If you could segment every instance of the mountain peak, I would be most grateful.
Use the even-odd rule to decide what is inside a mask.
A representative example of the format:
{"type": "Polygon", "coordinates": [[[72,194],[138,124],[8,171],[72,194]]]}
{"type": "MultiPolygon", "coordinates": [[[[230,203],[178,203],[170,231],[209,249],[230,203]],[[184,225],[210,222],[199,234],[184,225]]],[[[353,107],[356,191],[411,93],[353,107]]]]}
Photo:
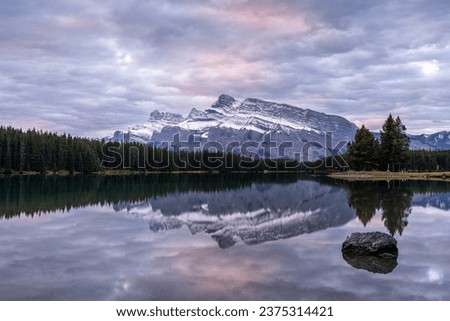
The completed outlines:
{"type": "MultiPolygon", "coordinates": [[[[303,158],[302,152],[305,142],[314,142],[324,147],[325,141],[325,132],[333,132],[333,140],[338,141],[348,141],[352,139],[357,128],[354,124],[341,117],[319,113],[286,104],[278,103],[255,98],[250,98],[240,101],[227,94],[221,94],[211,107],[205,110],[192,109],[186,117],[179,114],[154,110],[150,115],[148,122],[143,125],[133,127],[130,131],[130,140],[146,143],[154,143],[156,147],[164,146],[163,142],[171,142],[178,133],[184,139],[188,139],[189,135],[195,135],[195,140],[201,143],[200,147],[205,146],[209,142],[219,143],[223,146],[230,146],[237,142],[240,146],[249,141],[262,143],[268,133],[279,146],[286,141],[291,143],[288,149],[279,149],[273,148],[269,152],[271,157],[303,158]]],[[[307,154],[308,159],[314,160],[325,155],[325,148],[307,154]]],[[[265,156],[268,152],[259,147],[256,154],[265,156]]],[[[240,149],[232,152],[241,153],[240,149]]]]}
{"type": "Polygon", "coordinates": [[[150,113],[149,121],[150,120],[159,120],[163,118],[163,113],[158,110],[155,110],[150,113]]]}
{"type": "MultiPolygon", "coordinates": [[[[156,147],[165,147],[164,142],[171,142],[177,133],[186,140],[192,134],[201,143],[201,147],[206,146],[207,142],[219,143],[223,146],[231,146],[237,142],[239,146],[231,152],[241,153],[240,147],[246,142],[257,142],[260,147],[254,152],[265,157],[263,147],[267,134],[271,133],[271,139],[279,146],[286,142],[291,143],[288,149],[274,148],[270,150],[270,157],[277,157],[302,159],[313,160],[325,156],[325,148],[314,149],[305,151],[306,142],[314,143],[314,146],[325,146],[327,142],[325,133],[332,133],[333,142],[349,141],[353,140],[357,126],[341,116],[332,115],[283,103],[278,103],[255,98],[247,98],[240,102],[228,94],[221,94],[211,107],[205,110],[192,109],[186,118],[179,114],[154,110],[145,124],[134,126],[128,132],[130,141],[134,141],[142,143],[154,143],[156,147]]],[[[411,135],[411,149],[450,149],[450,132],[442,132],[426,135],[411,135]]],[[[117,141],[124,141],[123,131],[118,131],[113,136],[109,136],[108,140],[117,141]]]]}
{"type": "Polygon", "coordinates": [[[183,120],[183,116],[180,114],[173,113],[167,112],[160,112],[159,110],[155,110],[151,112],[149,119],[149,121],[159,121],[161,120],[177,122],[175,121],[181,121],[183,120]]]}
{"type": "Polygon", "coordinates": [[[190,119],[203,116],[204,113],[201,111],[195,108],[192,108],[190,112],[187,117],[188,118],[190,119]]]}
{"type": "Polygon", "coordinates": [[[238,102],[236,99],[229,95],[225,94],[221,94],[216,102],[211,105],[212,108],[228,108],[232,107],[238,102]]]}

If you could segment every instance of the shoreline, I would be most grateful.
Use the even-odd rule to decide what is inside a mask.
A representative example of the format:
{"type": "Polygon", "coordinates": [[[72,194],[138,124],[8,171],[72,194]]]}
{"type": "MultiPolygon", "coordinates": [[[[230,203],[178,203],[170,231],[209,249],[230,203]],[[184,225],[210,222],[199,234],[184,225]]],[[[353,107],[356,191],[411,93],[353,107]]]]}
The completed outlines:
{"type": "Polygon", "coordinates": [[[353,181],[365,181],[388,180],[429,180],[450,181],[450,171],[430,172],[392,172],[370,171],[350,171],[348,172],[338,172],[327,175],[332,178],[353,181]]]}
{"type": "Polygon", "coordinates": [[[122,170],[111,170],[101,171],[89,173],[85,173],[79,172],[69,173],[69,171],[64,170],[55,172],[51,171],[47,171],[46,173],[41,173],[32,171],[14,172],[9,174],[5,174],[0,172],[0,177],[29,176],[44,176],[49,177],[56,176],[60,177],[65,176],[81,176],[85,175],[92,176],[119,176],[142,175],[172,174],[176,175],[185,174],[209,174],[213,175],[222,174],[233,174],[251,173],[255,174],[257,173],[261,174],[278,173],[282,174],[291,173],[298,173],[305,174],[304,172],[283,170],[277,171],[262,170],[248,171],[236,171],[202,170],[194,171],[196,170],[176,171],[144,171],[122,170]]]}

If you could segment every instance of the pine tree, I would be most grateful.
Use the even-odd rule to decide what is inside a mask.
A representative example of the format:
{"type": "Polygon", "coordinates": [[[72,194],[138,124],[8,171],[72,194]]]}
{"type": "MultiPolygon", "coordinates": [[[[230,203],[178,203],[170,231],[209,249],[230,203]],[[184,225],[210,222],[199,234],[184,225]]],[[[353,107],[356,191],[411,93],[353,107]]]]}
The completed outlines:
{"type": "Polygon", "coordinates": [[[377,161],[378,143],[375,139],[372,133],[363,125],[360,129],[356,131],[354,142],[349,143],[348,146],[349,164],[351,169],[358,170],[371,170],[377,168],[377,161]]]}
{"type": "Polygon", "coordinates": [[[20,140],[19,155],[19,172],[23,172],[25,168],[25,160],[26,144],[25,140],[24,135],[22,135],[20,140]]]}
{"type": "Polygon", "coordinates": [[[9,137],[7,140],[6,148],[5,163],[4,174],[11,174],[12,172],[11,146],[11,141],[9,137]]]}
{"type": "Polygon", "coordinates": [[[381,142],[380,143],[380,160],[379,162],[382,169],[395,171],[406,167],[408,162],[409,139],[406,134],[406,128],[402,123],[398,116],[395,121],[391,114],[390,114],[383,126],[380,135],[381,142]]]}
{"type": "Polygon", "coordinates": [[[395,152],[394,150],[395,155],[394,159],[396,165],[397,163],[400,169],[404,169],[407,165],[409,161],[409,139],[406,133],[406,126],[401,122],[400,117],[397,117],[395,121],[396,136],[395,147],[395,152]]]}

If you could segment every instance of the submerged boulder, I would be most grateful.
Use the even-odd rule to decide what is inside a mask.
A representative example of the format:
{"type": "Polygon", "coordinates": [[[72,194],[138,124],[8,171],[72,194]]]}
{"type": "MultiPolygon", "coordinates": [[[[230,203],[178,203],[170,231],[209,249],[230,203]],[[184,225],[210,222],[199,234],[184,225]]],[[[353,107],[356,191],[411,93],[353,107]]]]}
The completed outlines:
{"type": "Polygon", "coordinates": [[[344,242],[342,246],[342,252],[346,254],[357,255],[385,256],[386,257],[397,257],[398,253],[397,242],[394,237],[388,234],[380,232],[369,232],[367,233],[352,233],[344,242]]]}
{"type": "Polygon", "coordinates": [[[344,260],[353,267],[359,269],[363,269],[375,273],[380,273],[384,274],[392,272],[397,265],[398,250],[395,238],[388,234],[380,232],[370,232],[366,233],[352,233],[344,242],[342,246],[342,252],[344,260]]]}

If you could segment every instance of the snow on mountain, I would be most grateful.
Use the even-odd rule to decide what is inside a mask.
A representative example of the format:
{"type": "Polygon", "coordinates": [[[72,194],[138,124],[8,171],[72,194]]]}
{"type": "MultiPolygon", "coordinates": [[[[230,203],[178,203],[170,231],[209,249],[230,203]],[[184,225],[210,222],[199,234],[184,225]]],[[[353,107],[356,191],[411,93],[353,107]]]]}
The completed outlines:
{"type": "MultiPolygon", "coordinates": [[[[327,154],[325,147],[334,153],[345,152],[347,141],[353,141],[357,126],[343,117],[323,113],[308,109],[252,98],[245,99],[241,102],[228,95],[222,94],[211,106],[205,110],[192,109],[186,117],[176,113],[162,112],[156,110],[151,113],[147,122],[130,128],[127,132],[117,131],[106,140],[150,143],[160,147],[174,147],[175,136],[179,136],[179,141],[187,142],[190,138],[199,143],[204,148],[206,143],[219,143],[222,151],[230,151],[235,153],[259,155],[265,157],[276,157],[295,158],[303,161],[308,160],[314,160],[327,154]],[[332,140],[327,142],[325,138],[327,133],[331,133],[332,140]],[[246,143],[253,143],[250,148],[243,149],[246,143]],[[266,146],[270,146],[269,153],[266,146]]],[[[450,149],[450,132],[443,131],[432,135],[410,135],[410,148],[415,149],[450,149]]],[[[377,138],[380,133],[374,133],[377,138]]]]}
{"type": "Polygon", "coordinates": [[[442,150],[446,150],[450,149],[450,131],[443,131],[429,135],[422,134],[422,135],[410,135],[411,143],[411,148],[416,149],[421,149],[442,150]]]}
{"type": "MultiPolygon", "coordinates": [[[[410,142],[410,149],[417,150],[450,150],[450,131],[442,131],[437,133],[432,134],[408,135],[410,142]]],[[[373,132],[375,138],[380,139],[380,132],[373,132]]]]}
{"type": "MultiPolygon", "coordinates": [[[[248,98],[240,102],[228,95],[220,95],[217,101],[204,111],[193,108],[187,116],[165,112],[153,111],[145,124],[134,126],[128,132],[116,131],[110,139],[114,141],[132,141],[144,143],[152,143],[158,146],[171,146],[175,136],[179,134],[180,140],[187,141],[190,135],[203,145],[208,142],[220,143],[223,151],[228,151],[227,146],[235,146],[236,142],[240,146],[246,142],[255,142],[259,145],[252,152],[261,156],[300,158],[316,159],[318,157],[325,155],[325,139],[326,133],[332,133],[332,141],[326,146],[333,147],[340,141],[348,141],[353,139],[357,127],[343,117],[326,114],[285,104],[265,101],[253,98],[248,98]],[[272,145],[269,155],[263,147],[264,143],[272,145]],[[283,142],[285,147],[278,148],[283,142]]],[[[238,148],[232,151],[246,154],[246,151],[238,148]]]]}

